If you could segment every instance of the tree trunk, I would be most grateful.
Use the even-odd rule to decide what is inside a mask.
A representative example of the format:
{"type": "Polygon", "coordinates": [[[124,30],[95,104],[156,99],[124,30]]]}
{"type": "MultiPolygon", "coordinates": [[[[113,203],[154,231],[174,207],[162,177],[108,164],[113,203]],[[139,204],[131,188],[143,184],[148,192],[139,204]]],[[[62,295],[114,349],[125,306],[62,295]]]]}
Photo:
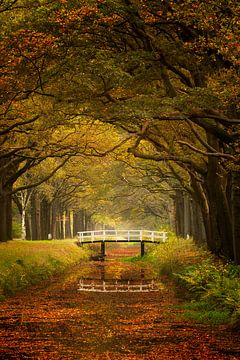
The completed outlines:
{"type": "Polygon", "coordinates": [[[0,193],[0,215],[1,213],[0,220],[0,242],[8,241],[9,240],[8,235],[7,216],[7,198],[6,194],[2,191],[0,193]]]}
{"type": "MultiPolygon", "coordinates": [[[[232,261],[234,257],[233,252],[233,245],[232,222],[230,209],[227,197],[227,176],[223,170],[217,158],[209,157],[208,162],[208,171],[206,179],[206,184],[207,194],[209,205],[210,225],[211,223],[212,235],[215,242],[213,251],[219,255],[225,256],[232,261]]],[[[218,141],[212,136],[208,136],[208,143],[218,151],[219,151],[218,141]]]]}
{"type": "Polygon", "coordinates": [[[59,235],[59,239],[64,239],[64,212],[62,208],[61,207],[59,214],[60,215],[59,220],[59,224],[60,226],[59,231],[60,229],[59,235]]]}
{"type": "Polygon", "coordinates": [[[26,238],[27,240],[31,240],[32,239],[31,234],[30,218],[28,212],[26,212],[25,220],[26,230],[26,238]]]}
{"type": "Polygon", "coordinates": [[[40,238],[40,204],[38,195],[36,191],[33,191],[31,198],[31,222],[32,236],[32,240],[39,240],[40,238]]]}
{"type": "Polygon", "coordinates": [[[206,233],[202,215],[202,212],[199,204],[195,201],[193,199],[191,208],[192,214],[192,236],[194,240],[195,243],[199,245],[202,245],[206,243],[206,233]]]}
{"type": "Polygon", "coordinates": [[[51,230],[52,238],[55,239],[57,238],[57,222],[58,224],[57,217],[57,209],[58,207],[56,201],[54,201],[52,202],[51,211],[51,230]]]}
{"type": "Polygon", "coordinates": [[[59,239],[64,239],[64,213],[61,206],[58,201],[55,203],[56,211],[56,238],[59,239]]]}
{"type": "Polygon", "coordinates": [[[65,212],[65,238],[72,238],[71,221],[71,214],[69,209],[68,208],[65,212]]]}
{"type": "Polygon", "coordinates": [[[6,202],[6,218],[7,236],[8,240],[12,240],[13,236],[12,238],[12,197],[11,193],[12,189],[12,186],[7,189],[6,202]]]}
{"type": "Polygon", "coordinates": [[[48,239],[48,235],[51,231],[50,230],[50,222],[51,218],[50,213],[50,205],[46,198],[43,198],[40,205],[40,211],[41,217],[40,215],[41,233],[41,239],[48,239]]]}
{"type": "Polygon", "coordinates": [[[232,175],[232,208],[233,228],[233,242],[234,258],[234,262],[239,265],[240,265],[240,172],[233,172],[232,175]]]}
{"type": "Polygon", "coordinates": [[[183,195],[183,191],[179,190],[176,191],[175,202],[175,227],[176,235],[180,237],[184,237],[184,206],[183,195]]]}
{"type": "Polygon", "coordinates": [[[85,219],[84,210],[82,209],[78,210],[74,210],[73,213],[73,236],[76,236],[78,231],[85,231],[85,219]]]}
{"type": "Polygon", "coordinates": [[[183,236],[184,238],[188,238],[191,235],[192,231],[192,227],[191,208],[191,201],[189,195],[186,193],[184,193],[183,196],[183,227],[184,225],[183,232],[183,236]]]}
{"type": "Polygon", "coordinates": [[[12,199],[11,195],[7,192],[1,189],[0,190],[0,242],[2,242],[7,241],[12,239],[12,199]]]}
{"type": "Polygon", "coordinates": [[[196,205],[194,209],[193,208],[194,214],[195,229],[197,229],[194,236],[194,240],[199,244],[200,238],[207,242],[208,249],[213,252],[215,251],[215,243],[214,238],[212,234],[212,229],[211,225],[209,208],[209,204],[204,185],[193,176],[191,178],[191,184],[194,191],[193,193],[194,197],[194,201],[196,205]],[[200,211],[200,217],[197,216],[200,211]]]}

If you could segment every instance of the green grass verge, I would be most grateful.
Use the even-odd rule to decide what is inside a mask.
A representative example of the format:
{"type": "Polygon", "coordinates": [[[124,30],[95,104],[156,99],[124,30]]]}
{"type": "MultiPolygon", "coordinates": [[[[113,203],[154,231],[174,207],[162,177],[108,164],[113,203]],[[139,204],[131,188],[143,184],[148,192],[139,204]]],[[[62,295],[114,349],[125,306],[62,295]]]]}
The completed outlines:
{"type": "Polygon", "coordinates": [[[81,260],[89,258],[88,250],[77,247],[74,240],[30,241],[16,240],[5,243],[0,243],[0,300],[21,290],[27,287],[38,283],[66,270],[69,266],[77,263],[81,260]]]}
{"type": "Polygon", "coordinates": [[[227,308],[218,308],[217,306],[206,301],[201,300],[199,301],[194,301],[187,303],[186,303],[180,308],[184,309],[183,317],[186,318],[193,320],[199,323],[210,324],[215,324],[213,325],[221,324],[225,324],[229,323],[232,315],[231,310],[227,308]]]}

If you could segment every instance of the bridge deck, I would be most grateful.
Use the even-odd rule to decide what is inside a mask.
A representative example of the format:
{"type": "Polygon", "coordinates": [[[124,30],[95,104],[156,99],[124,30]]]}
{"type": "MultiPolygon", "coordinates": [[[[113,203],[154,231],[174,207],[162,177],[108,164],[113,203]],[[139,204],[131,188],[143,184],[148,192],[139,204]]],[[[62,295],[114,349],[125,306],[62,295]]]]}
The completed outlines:
{"type": "Polygon", "coordinates": [[[136,242],[157,243],[164,243],[167,239],[167,232],[162,231],[162,232],[155,231],[141,230],[98,230],[94,231],[90,231],[78,232],[77,235],[79,243],[81,244],[105,242],[136,242]]]}

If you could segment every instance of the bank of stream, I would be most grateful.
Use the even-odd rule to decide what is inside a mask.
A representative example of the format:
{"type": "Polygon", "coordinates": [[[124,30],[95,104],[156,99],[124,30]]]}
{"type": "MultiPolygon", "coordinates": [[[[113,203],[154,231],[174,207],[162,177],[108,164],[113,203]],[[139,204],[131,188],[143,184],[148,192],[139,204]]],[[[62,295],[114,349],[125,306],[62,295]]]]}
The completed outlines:
{"type": "Polygon", "coordinates": [[[30,289],[6,300],[0,304],[0,358],[9,360],[14,359],[55,359],[116,360],[133,359],[137,360],[170,359],[221,359],[240,359],[240,354],[235,350],[238,338],[229,333],[221,326],[212,327],[208,325],[202,325],[184,320],[180,316],[182,311],[170,282],[162,282],[151,266],[140,262],[129,262],[123,261],[117,257],[115,252],[115,257],[108,257],[104,262],[88,261],[83,261],[64,276],[30,289]]]}

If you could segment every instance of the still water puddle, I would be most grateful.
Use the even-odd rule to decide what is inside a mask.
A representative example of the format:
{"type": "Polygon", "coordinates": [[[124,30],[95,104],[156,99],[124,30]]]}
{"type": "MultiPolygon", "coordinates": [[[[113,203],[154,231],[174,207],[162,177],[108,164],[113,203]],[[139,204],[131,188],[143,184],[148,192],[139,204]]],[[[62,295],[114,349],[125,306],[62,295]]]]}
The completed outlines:
{"type": "Polygon", "coordinates": [[[124,292],[154,292],[159,291],[160,285],[156,279],[156,277],[151,268],[144,268],[139,265],[115,260],[108,260],[100,263],[94,261],[89,263],[88,267],[79,279],[78,286],[78,291],[83,292],[107,292],[111,293],[124,292]]]}

